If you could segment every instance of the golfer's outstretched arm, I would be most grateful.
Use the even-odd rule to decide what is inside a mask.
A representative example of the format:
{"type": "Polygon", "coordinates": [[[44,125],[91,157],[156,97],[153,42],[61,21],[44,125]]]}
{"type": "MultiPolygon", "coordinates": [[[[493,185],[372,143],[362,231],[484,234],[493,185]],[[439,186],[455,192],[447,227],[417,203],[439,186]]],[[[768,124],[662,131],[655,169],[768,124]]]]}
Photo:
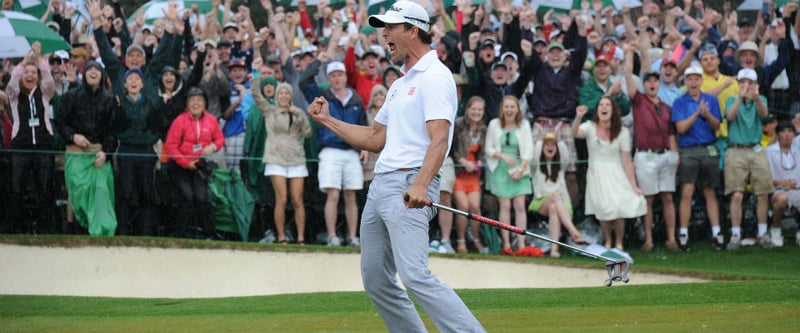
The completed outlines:
{"type": "Polygon", "coordinates": [[[309,106],[308,112],[317,123],[331,131],[350,145],[361,149],[377,153],[381,151],[385,145],[386,135],[386,126],[376,122],[372,127],[359,125],[350,124],[330,116],[328,102],[322,97],[316,97],[309,106]]]}

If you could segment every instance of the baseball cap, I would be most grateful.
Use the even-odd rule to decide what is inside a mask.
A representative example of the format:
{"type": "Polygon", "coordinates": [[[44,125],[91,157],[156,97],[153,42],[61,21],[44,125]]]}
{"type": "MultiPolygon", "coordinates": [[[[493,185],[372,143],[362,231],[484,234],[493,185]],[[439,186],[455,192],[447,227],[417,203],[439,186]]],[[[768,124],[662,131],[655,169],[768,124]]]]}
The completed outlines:
{"type": "Polygon", "coordinates": [[[383,27],[387,24],[391,24],[408,23],[417,27],[427,33],[430,29],[430,18],[427,12],[423,7],[416,3],[409,1],[402,0],[394,3],[384,14],[378,15],[370,15],[368,21],[370,26],[378,28],[383,27]]]}
{"type": "Polygon", "coordinates": [[[533,43],[534,45],[538,43],[541,43],[547,45],[547,43],[545,39],[541,38],[535,38],[533,41],[533,43]]]}
{"type": "Polygon", "coordinates": [[[498,58],[502,60],[503,60],[507,57],[512,57],[514,61],[518,61],[518,55],[511,51],[506,51],[498,58]]]}
{"type": "Polygon", "coordinates": [[[661,67],[667,66],[668,65],[672,65],[672,66],[677,68],[677,63],[671,58],[669,58],[667,59],[661,63],[661,67]]]}
{"type": "Polygon", "coordinates": [[[330,75],[332,73],[336,71],[339,71],[346,72],[346,70],[345,66],[342,62],[338,61],[333,61],[328,64],[326,68],[326,75],[330,75]]]}
{"type": "Polygon", "coordinates": [[[238,31],[239,31],[239,29],[236,23],[232,22],[229,22],[225,24],[223,28],[223,32],[229,28],[232,28],[238,31]]]}
{"type": "Polygon", "coordinates": [[[201,42],[207,46],[205,47],[209,47],[216,49],[217,47],[217,42],[214,40],[209,38],[202,41],[204,42],[201,42]]]}
{"type": "Polygon", "coordinates": [[[48,27],[57,31],[60,29],[59,26],[59,24],[53,21],[50,21],[46,23],[47,27],[48,27]]]}
{"type": "Polygon", "coordinates": [[[566,50],[563,44],[556,42],[552,42],[548,45],[547,50],[548,52],[552,50],[557,48],[563,51],[566,50]]]}
{"type": "Polygon", "coordinates": [[[244,59],[242,58],[232,58],[227,66],[231,69],[235,67],[241,67],[246,68],[246,63],[244,59]]]}
{"type": "Polygon", "coordinates": [[[492,71],[499,67],[503,67],[506,70],[508,70],[508,66],[502,61],[499,61],[492,64],[491,69],[492,71]]]}
{"type": "Polygon", "coordinates": [[[658,81],[660,78],[660,74],[657,72],[648,72],[643,75],[642,76],[642,82],[645,82],[652,78],[656,78],[658,81]]]}
{"type": "Polygon", "coordinates": [[[757,82],[758,76],[757,78],[757,73],[752,69],[748,68],[744,68],[740,70],[739,71],[737,75],[737,81],[740,81],[744,79],[748,79],[754,82],[757,82]]]}
{"type": "Polygon", "coordinates": [[[58,50],[53,53],[54,56],[57,56],[63,60],[69,60],[70,57],[68,52],[64,50],[58,50]]]}
{"type": "Polygon", "coordinates": [[[605,35],[603,39],[603,43],[610,41],[614,42],[615,46],[619,44],[619,37],[615,34],[607,34],[609,35],[605,35]]]}
{"type": "Polygon", "coordinates": [[[131,69],[130,69],[125,72],[124,79],[127,79],[128,76],[132,74],[137,74],[142,80],[144,77],[144,75],[141,69],[135,68],[131,69]]]}
{"type": "Polygon", "coordinates": [[[70,51],[70,55],[73,57],[81,57],[88,58],[89,54],[88,52],[85,48],[79,47],[78,48],[74,48],[70,51]]]}
{"type": "Polygon", "coordinates": [[[366,49],[362,55],[362,59],[367,56],[370,55],[376,56],[378,58],[384,57],[385,55],[385,51],[381,46],[377,45],[371,45],[370,47],[366,49]]]}
{"type": "Polygon", "coordinates": [[[744,17],[740,19],[738,23],[738,27],[740,28],[744,26],[750,26],[752,27],[753,25],[750,19],[746,17],[744,17]]]}
{"type": "Polygon", "coordinates": [[[487,38],[482,41],[479,49],[484,49],[482,48],[489,47],[494,48],[495,44],[494,40],[490,38],[487,38]]]}
{"type": "Polygon", "coordinates": [[[613,56],[611,54],[607,53],[602,53],[598,55],[597,55],[595,59],[595,65],[600,62],[604,62],[608,64],[610,64],[613,56]]]}
{"type": "Polygon", "coordinates": [[[714,45],[709,43],[702,46],[699,52],[699,58],[702,59],[704,55],[708,54],[712,54],[718,57],[718,53],[715,46],[714,45]]]}
{"type": "Polygon", "coordinates": [[[557,29],[556,29],[552,31],[551,32],[549,35],[549,40],[552,40],[557,37],[562,33],[561,30],[557,29]]]}
{"type": "Polygon", "coordinates": [[[127,49],[125,54],[127,55],[134,51],[136,51],[140,52],[143,56],[146,55],[146,54],[142,46],[135,44],[134,45],[130,45],[127,49]]]}
{"type": "Polygon", "coordinates": [[[690,75],[698,75],[702,76],[703,75],[703,71],[700,67],[696,66],[689,66],[684,72],[684,77],[688,77],[690,75]]]}

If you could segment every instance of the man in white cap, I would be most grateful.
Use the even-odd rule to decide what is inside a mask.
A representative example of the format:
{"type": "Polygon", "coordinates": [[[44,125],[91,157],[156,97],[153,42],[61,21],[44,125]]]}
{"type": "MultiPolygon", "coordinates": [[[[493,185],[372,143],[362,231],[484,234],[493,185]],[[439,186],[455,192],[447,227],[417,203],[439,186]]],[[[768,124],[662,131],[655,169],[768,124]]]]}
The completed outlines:
{"type": "Polygon", "coordinates": [[[739,93],[728,98],[726,102],[726,117],[729,123],[728,150],[725,156],[725,195],[730,195],[731,237],[727,246],[727,250],[735,250],[739,249],[741,238],[742,206],[745,187],[749,179],[757,199],[756,214],[758,225],[758,241],[761,246],[767,248],[773,248],[771,237],[767,233],[769,194],[773,191],[773,187],[770,168],[766,152],[760,144],[762,132],[762,119],[767,117],[768,113],[767,101],[766,97],[759,95],[759,87],[757,75],[754,69],[745,68],[738,72],[737,79],[739,86],[739,93]]]}
{"type": "Polygon", "coordinates": [[[413,303],[394,277],[399,274],[404,285],[441,332],[484,332],[484,329],[458,296],[450,287],[438,281],[428,268],[428,224],[437,211],[425,205],[428,201],[437,202],[439,195],[439,181],[437,174],[448,152],[453,133],[453,123],[457,107],[456,87],[451,72],[438,60],[436,52],[430,48],[431,40],[429,16],[420,5],[407,1],[397,1],[382,15],[369,16],[370,26],[383,28],[382,34],[393,59],[403,59],[405,76],[393,83],[387,95],[386,102],[376,116],[374,125],[370,127],[347,124],[329,116],[327,100],[317,97],[309,107],[309,112],[317,123],[329,129],[350,144],[374,152],[382,151],[375,167],[375,175],[362,216],[361,233],[362,276],[365,288],[391,332],[423,332],[427,331],[413,303]]]}
{"type": "Polygon", "coordinates": [[[679,207],[679,225],[678,242],[681,249],[688,251],[688,225],[691,214],[691,205],[696,184],[702,188],[705,200],[707,215],[712,228],[712,244],[718,248],[722,248],[724,240],[720,231],[718,203],[715,190],[720,184],[719,157],[718,151],[715,145],[716,140],[715,131],[719,128],[721,117],[719,103],[716,96],[701,92],[703,70],[699,67],[691,66],[684,73],[684,83],[688,91],[674,101],[672,111],[672,120],[675,124],[678,135],[678,142],[680,157],[680,162],[678,171],[681,196],[679,207]]]}

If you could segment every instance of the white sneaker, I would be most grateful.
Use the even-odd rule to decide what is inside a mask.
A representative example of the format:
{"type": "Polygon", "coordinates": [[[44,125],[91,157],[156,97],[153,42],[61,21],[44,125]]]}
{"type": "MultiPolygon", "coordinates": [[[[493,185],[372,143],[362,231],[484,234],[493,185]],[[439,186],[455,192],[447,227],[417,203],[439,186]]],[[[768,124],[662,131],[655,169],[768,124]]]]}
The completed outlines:
{"type": "Polygon", "coordinates": [[[352,247],[360,247],[360,238],[358,237],[352,237],[351,239],[350,237],[349,243],[348,245],[352,247]]]}
{"type": "Polygon", "coordinates": [[[341,240],[340,238],[336,236],[331,236],[333,237],[329,237],[328,240],[327,245],[330,246],[341,246],[341,240]]]}
{"type": "Polygon", "coordinates": [[[784,243],[782,232],[780,228],[781,227],[770,228],[770,234],[772,242],[775,247],[782,247],[784,243]]]}
{"type": "Polygon", "coordinates": [[[440,248],[440,253],[442,253],[441,250],[444,249],[444,251],[443,253],[451,254],[455,253],[455,251],[450,241],[448,240],[446,241],[441,241],[440,248]]]}
{"type": "Polygon", "coordinates": [[[428,253],[438,253],[440,245],[440,242],[437,240],[432,240],[430,244],[428,249],[428,253]]]}
{"type": "Polygon", "coordinates": [[[739,250],[740,246],[741,238],[739,235],[732,235],[728,244],[727,245],[726,249],[729,250],[739,250]]]}

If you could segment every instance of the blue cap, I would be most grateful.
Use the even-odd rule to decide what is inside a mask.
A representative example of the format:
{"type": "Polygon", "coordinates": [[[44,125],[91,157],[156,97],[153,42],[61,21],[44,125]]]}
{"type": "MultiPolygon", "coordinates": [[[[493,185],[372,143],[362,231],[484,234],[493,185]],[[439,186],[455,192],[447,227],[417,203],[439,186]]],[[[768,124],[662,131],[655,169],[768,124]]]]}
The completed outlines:
{"type": "Polygon", "coordinates": [[[144,76],[142,71],[140,70],[142,69],[135,68],[133,69],[131,69],[127,70],[124,76],[125,80],[131,74],[138,74],[140,77],[140,79],[144,79],[144,76]]]}
{"type": "Polygon", "coordinates": [[[712,54],[716,56],[718,56],[718,52],[714,44],[704,44],[700,49],[699,54],[698,54],[700,59],[702,59],[705,54],[712,54]]]}

